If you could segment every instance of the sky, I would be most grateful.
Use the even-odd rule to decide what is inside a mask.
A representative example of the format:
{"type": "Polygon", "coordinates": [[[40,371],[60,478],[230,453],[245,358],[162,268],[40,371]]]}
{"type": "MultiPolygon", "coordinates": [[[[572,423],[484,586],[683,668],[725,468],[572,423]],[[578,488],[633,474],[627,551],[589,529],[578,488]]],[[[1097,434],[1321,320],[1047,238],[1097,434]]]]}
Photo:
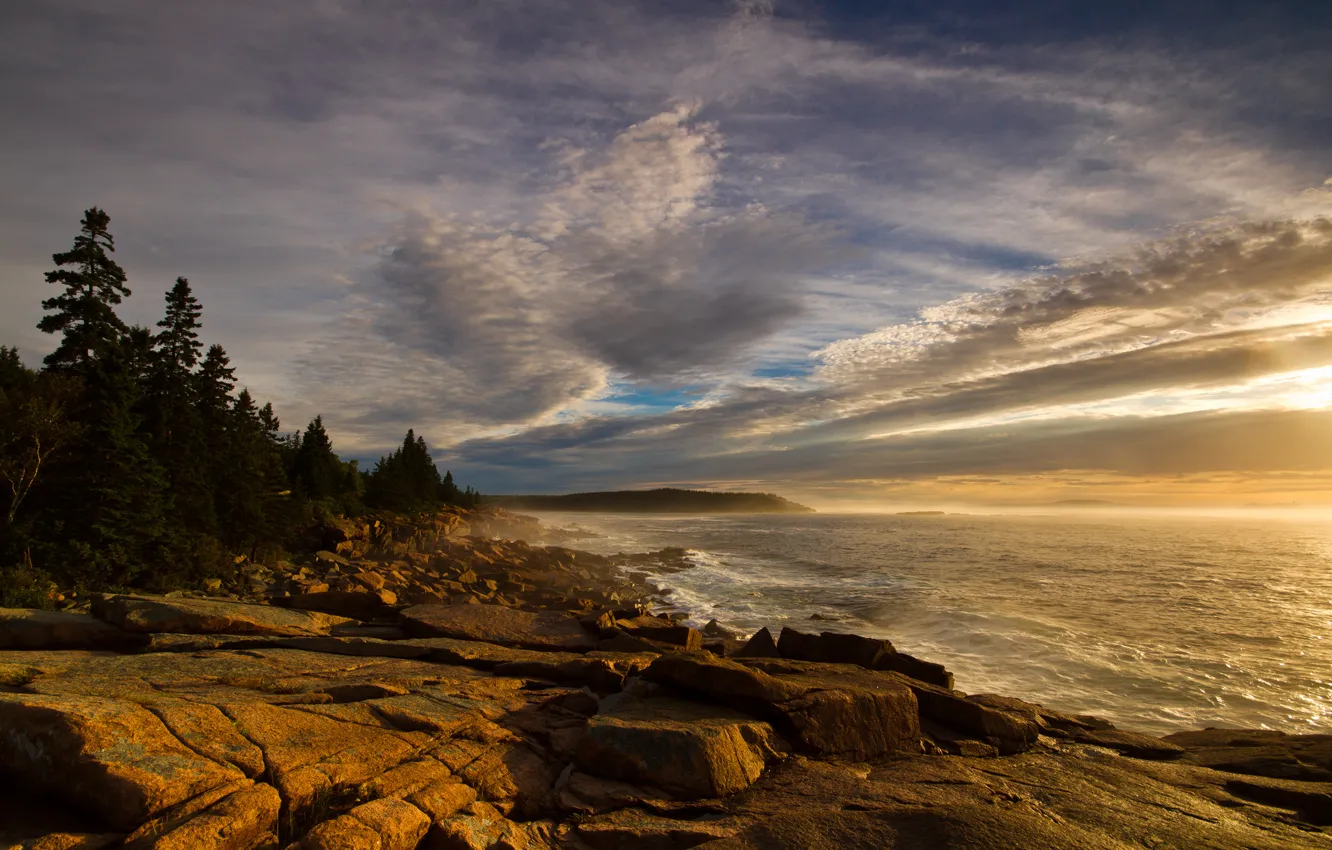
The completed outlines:
{"type": "Polygon", "coordinates": [[[672,485],[772,491],[819,506],[1110,500],[1127,504],[1332,504],[1332,3],[1312,2],[834,2],[830,0],[575,0],[226,2],[45,0],[0,7],[0,337],[35,365],[54,343],[35,329],[52,253],[67,249],[85,207],[104,207],[134,294],[120,311],[127,320],[152,325],[174,278],[188,276],[204,306],[204,340],[225,346],[242,381],[294,430],[320,413],[341,455],[371,463],[415,428],[460,481],[497,494],[672,485]]]}

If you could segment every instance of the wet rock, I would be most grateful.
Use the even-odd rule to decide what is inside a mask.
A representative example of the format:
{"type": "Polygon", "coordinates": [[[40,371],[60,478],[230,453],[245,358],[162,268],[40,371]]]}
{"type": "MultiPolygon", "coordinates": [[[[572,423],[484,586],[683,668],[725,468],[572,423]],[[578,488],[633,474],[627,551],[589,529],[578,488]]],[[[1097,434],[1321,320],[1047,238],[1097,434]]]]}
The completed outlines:
{"type": "Polygon", "coordinates": [[[880,674],[847,665],[826,665],[784,660],[748,659],[743,663],[718,658],[708,653],[677,653],[659,658],[643,674],[646,679],[710,697],[771,721],[780,734],[804,752],[863,759],[918,748],[919,716],[916,701],[909,689],[889,674],[880,674]]]}
{"type": "Polygon", "coordinates": [[[94,697],[0,693],[0,764],[21,781],[67,797],[102,815],[111,826],[127,830],[175,805],[207,791],[245,779],[235,767],[222,766],[195,753],[174,737],[157,717],[139,705],[94,697]]]}
{"type": "Polygon", "coordinates": [[[740,636],[733,631],[724,627],[714,618],[704,625],[701,631],[705,638],[728,639],[734,639],[740,636]]]}
{"type": "Polygon", "coordinates": [[[908,654],[899,652],[891,652],[883,655],[875,663],[873,669],[896,672],[911,678],[949,690],[954,687],[954,676],[941,664],[925,661],[908,654]]]}
{"type": "Polygon", "coordinates": [[[1075,732],[1097,730],[1113,730],[1115,726],[1107,721],[1088,715],[1071,715],[1015,698],[992,694],[974,694],[966,697],[968,701],[973,702],[1030,719],[1038,725],[1042,733],[1057,737],[1064,738],[1075,732]]]}
{"type": "Polygon", "coordinates": [[[736,657],[745,645],[745,641],[729,638],[718,638],[716,639],[705,639],[703,643],[703,649],[720,657],[736,657]]]}
{"type": "Polygon", "coordinates": [[[1084,731],[1080,730],[1069,734],[1071,739],[1080,743],[1096,745],[1112,749],[1131,757],[1145,759],[1177,759],[1185,753],[1184,748],[1170,742],[1139,733],[1121,730],[1098,730],[1084,731]]]}
{"type": "Polygon", "coordinates": [[[974,702],[951,691],[890,671],[881,671],[877,675],[904,684],[912,691],[919,706],[919,715],[922,720],[929,720],[993,745],[1002,754],[1012,754],[1027,751],[1036,741],[1041,730],[1038,724],[1027,717],[974,702]]]}
{"type": "Polygon", "coordinates": [[[140,639],[88,615],[35,609],[0,608],[0,650],[29,649],[85,649],[108,650],[127,648],[140,639]]]}
{"type": "Polygon", "coordinates": [[[1266,777],[1253,777],[1248,779],[1230,779],[1225,782],[1224,789],[1237,798],[1292,811],[1296,818],[1310,824],[1325,827],[1332,826],[1332,783],[1274,779],[1266,777]]]}
{"type": "Polygon", "coordinates": [[[819,662],[853,664],[873,670],[880,658],[895,651],[889,641],[862,637],[857,635],[826,632],[816,635],[803,633],[784,626],[780,633],[777,645],[778,650],[782,658],[819,662]]]}
{"type": "Polygon", "coordinates": [[[779,653],[783,658],[828,663],[854,664],[867,669],[893,671],[943,688],[952,689],[953,677],[942,665],[920,660],[904,653],[897,652],[889,641],[835,632],[823,632],[817,635],[808,634],[784,627],[777,643],[779,653]]]}
{"type": "Polygon", "coordinates": [[[93,603],[92,610],[94,615],[129,632],[246,635],[257,634],[294,636],[327,634],[334,625],[351,621],[344,618],[316,612],[291,611],[266,605],[255,605],[214,600],[136,596],[116,596],[93,603]]]}
{"type": "Polygon", "coordinates": [[[629,620],[617,620],[614,626],[631,636],[670,645],[687,650],[698,650],[702,648],[702,634],[695,629],[651,616],[642,616],[629,620]]]}
{"type": "Polygon", "coordinates": [[[736,658],[780,658],[781,654],[768,628],[762,628],[753,635],[740,651],[734,654],[736,658]]]}
{"type": "Polygon", "coordinates": [[[595,641],[583,628],[577,619],[558,613],[521,611],[501,606],[480,604],[440,606],[423,605],[407,608],[399,614],[408,633],[418,638],[439,637],[486,642],[503,646],[540,650],[586,651],[595,648],[595,641]]]}
{"type": "Polygon", "coordinates": [[[684,800],[724,796],[746,788],[761,775],[768,759],[783,747],[768,724],[745,714],[715,706],[667,698],[644,699],[628,697],[617,700],[589,720],[585,735],[577,747],[575,759],[581,769],[595,775],[628,782],[655,784],[684,800]]]}
{"type": "Polygon", "coordinates": [[[1271,730],[1243,730],[1207,729],[1172,734],[1165,737],[1163,741],[1185,748],[1184,760],[1218,770],[1250,775],[1313,782],[1332,782],[1332,734],[1293,735],[1271,730]]]}
{"type": "Polygon", "coordinates": [[[415,850],[431,827],[430,817],[409,803],[393,798],[385,798],[357,806],[345,814],[315,826],[297,845],[303,850],[407,850],[415,850]]]}

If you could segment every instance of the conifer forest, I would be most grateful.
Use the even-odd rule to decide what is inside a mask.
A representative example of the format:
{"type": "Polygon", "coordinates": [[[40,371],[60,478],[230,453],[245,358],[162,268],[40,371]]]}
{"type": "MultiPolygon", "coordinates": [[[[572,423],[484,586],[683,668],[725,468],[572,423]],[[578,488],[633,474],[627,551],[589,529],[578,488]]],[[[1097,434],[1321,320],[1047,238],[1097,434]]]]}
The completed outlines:
{"type": "Polygon", "coordinates": [[[184,276],[165,292],[162,316],[154,328],[126,325],[115,310],[131,293],[126,273],[113,258],[115,247],[106,211],[88,208],[70,250],[53,255],[54,268],[44,276],[51,287],[38,328],[54,337],[55,346],[38,370],[25,365],[16,347],[0,345],[0,606],[43,605],[51,583],[84,590],[167,589],[190,586],[228,570],[239,554],[254,559],[280,553],[323,515],[361,515],[371,511],[414,512],[448,504],[474,506],[480,494],[455,485],[451,473],[440,474],[424,438],[409,430],[401,445],[367,471],[340,459],[319,415],[301,431],[284,432],[271,403],[258,403],[237,377],[224,347],[204,341],[202,304],[184,276]]]}

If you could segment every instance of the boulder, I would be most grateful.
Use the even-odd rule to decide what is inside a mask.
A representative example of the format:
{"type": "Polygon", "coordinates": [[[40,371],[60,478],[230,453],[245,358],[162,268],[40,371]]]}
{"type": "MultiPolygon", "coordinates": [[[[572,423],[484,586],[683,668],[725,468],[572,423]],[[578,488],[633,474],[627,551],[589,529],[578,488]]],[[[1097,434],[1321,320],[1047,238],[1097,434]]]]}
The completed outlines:
{"type": "Polygon", "coordinates": [[[220,765],[184,746],[148,709],[133,703],[87,696],[57,696],[23,693],[0,693],[0,761],[10,775],[25,783],[69,798],[100,814],[112,827],[128,830],[178,804],[207,791],[244,780],[243,774],[234,767],[220,765]]]}
{"type": "Polygon", "coordinates": [[[856,635],[827,632],[816,635],[802,633],[787,627],[783,627],[776,646],[782,658],[829,663],[853,664],[872,670],[882,656],[895,652],[891,643],[885,640],[867,638],[856,635]]]}
{"type": "Polygon", "coordinates": [[[575,761],[581,769],[593,775],[635,783],[651,783],[685,799],[720,797],[745,789],[762,774],[768,758],[781,748],[769,724],[742,713],[715,706],[668,698],[645,699],[626,696],[615,701],[589,720],[586,732],[576,750],[575,761]]]}
{"type": "Polygon", "coordinates": [[[87,615],[36,609],[0,608],[0,650],[29,649],[96,649],[100,650],[126,648],[141,639],[87,615]]]}
{"type": "Polygon", "coordinates": [[[734,656],[738,658],[780,658],[781,654],[768,628],[762,628],[756,632],[734,656]]]}
{"type": "Polygon", "coordinates": [[[521,611],[497,605],[475,604],[442,606],[420,605],[407,608],[400,615],[408,633],[415,637],[443,637],[473,641],[483,641],[503,646],[542,650],[588,651],[595,647],[595,639],[582,627],[577,619],[561,613],[521,611]]]}
{"type": "Polygon", "coordinates": [[[954,687],[954,676],[941,664],[922,660],[908,654],[899,652],[886,653],[877,660],[873,669],[896,672],[911,678],[949,690],[954,687]]]}
{"type": "Polygon", "coordinates": [[[738,637],[736,633],[719,624],[715,618],[708,621],[701,630],[702,635],[706,638],[723,639],[734,639],[738,637]]]}
{"type": "Polygon", "coordinates": [[[679,625],[671,621],[647,615],[643,615],[632,619],[615,621],[615,627],[632,636],[671,645],[688,650],[697,650],[702,648],[702,634],[691,627],[679,625]]]}
{"type": "Polygon", "coordinates": [[[296,610],[321,612],[359,620],[370,620],[393,615],[396,596],[387,591],[350,590],[300,594],[280,600],[280,604],[284,607],[296,610]]]}
{"type": "Polygon", "coordinates": [[[1036,742],[1040,731],[1037,722],[1025,716],[974,702],[959,694],[892,671],[881,671],[877,675],[897,681],[910,688],[919,706],[919,715],[922,720],[929,720],[993,745],[1002,755],[1024,752],[1036,742]]]}
{"type": "Polygon", "coordinates": [[[829,665],[785,660],[747,659],[741,663],[703,652],[670,654],[657,659],[642,675],[649,680],[706,696],[771,721],[779,733],[799,749],[814,754],[866,760],[899,751],[914,751],[919,745],[919,712],[912,691],[890,674],[881,674],[848,665],[829,665]]]}
{"type": "Polygon", "coordinates": [[[385,798],[356,806],[345,814],[315,826],[297,845],[304,850],[415,850],[431,827],[430,817],[409,803],[395,798],[385,798]]]}
{"type": "Polygon", "coordinates": [[[781,657],[790,659],[829,663],[854,664],[868,669],[892,671],[950,690],[953,685],[953,676],[940,664],[923,661],[905,653],[897,652],[889,641],[856,635],[825,631],[817,635],[808,634],[784,627],[776,644],[781,657]]]}
{"type": "Polygon", "coordinates": [[[146,633],[304,636],[328,634],[334,626],[352,621],[346,618],[315,612],[293,611],[265,605],[256,605],[205,599],[129,596],[121,595],[94,602],[92,609],[94,615],[126,631],[146,633]]]}

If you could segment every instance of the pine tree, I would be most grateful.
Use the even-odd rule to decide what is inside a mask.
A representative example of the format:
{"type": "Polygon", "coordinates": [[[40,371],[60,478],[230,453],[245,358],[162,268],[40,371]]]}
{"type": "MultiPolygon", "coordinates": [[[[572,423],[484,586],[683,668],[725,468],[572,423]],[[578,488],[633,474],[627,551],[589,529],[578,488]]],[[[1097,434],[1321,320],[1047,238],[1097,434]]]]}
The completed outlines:
{"type": "Polygon", "coordinates": [[[208,456],[198,398],[198,388],[193,370],[199,362],[202,345],[199,341],[201,308],[186,278],[180,277],[165,295],[164,317],[156,324],[160,331],[153,339],[155,347],[148,372],[143,410],[150,447],[162,466],[169,482],[172,503],[169,509],[173,528],[202,533],[209,533],[215,526],[214,494],[205,460],[208,456]]]}
{"type": "Polygon", "coordinates": [[[156,338],[159,355],[159,361],[180,372],[191,372],[198,363],[202,347],[199,337],[202,309],[199,302],[192,292],[188,279],[178,276],[173,287],[165,294],[165,316],[157,325],[161,329],[156,338]]]}
{"type": "Polygon", "coordinates": [[[64,293],[42,301],[42,308],[48,312],[36,326],[43,332],[64,334],[58,346],[44,361],[48,368],[87,373],[95,361],[106,356],[127,329],[113,309],[129,293],[124,270],[108,256],[114,249],[114,241],[108,231],[109,215],[97,208],[90,208],[84,213],[80,235],[76,237],[71,251],[53,255],[53,261],[59,268],[45,274],[46,282],[65,285],[64,293]]]}
{"type": "Polygon", "coordinates": [[[322,424],[322,416],[318,416],[309,423],[295,450],[290,477],[292,485],[306,497],[313,500],[330,499],[343,491],[346,481],[346,468],[333,451],[331,442],[322,424]]]}
{"type": "Polygon", "coordinates": [[[133,370],[132,355],[123,345],[106,349],[88,376],[82,412],[86,431],[73,462],[65,464],[58,486],[63,504],[54,507],[45,538],[58,544],[54,559],[62,562],[60,573],[77,583],[92,587],[124,586],[140,578],[151,563],[159,562],[166,534],[165,509],[166,479],[139,433],[138,398],[140,384],[133,370]]]}
{"type": "Polygon", "coordinates": [[[424,438],[416,435],[409,429],[401,446],[388,456],[382,458],[368,477],[366,492],[367,501],[374,506],[400,511],[420,510],[439,503],[445,488],[424,438]]]}

